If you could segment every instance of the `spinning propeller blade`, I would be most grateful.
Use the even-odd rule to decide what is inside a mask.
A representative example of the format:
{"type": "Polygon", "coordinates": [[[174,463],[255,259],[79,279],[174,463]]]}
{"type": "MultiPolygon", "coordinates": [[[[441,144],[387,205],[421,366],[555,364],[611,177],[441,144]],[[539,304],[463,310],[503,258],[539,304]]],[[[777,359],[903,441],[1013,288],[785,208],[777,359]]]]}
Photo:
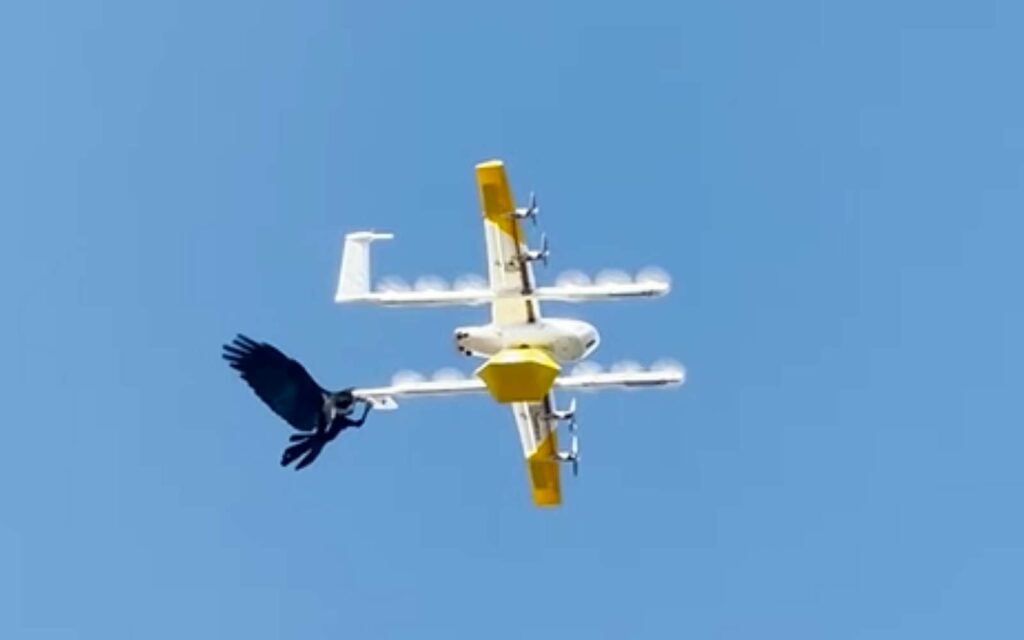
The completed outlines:
{"type": "Polygon", "coordinates": [[[540,211],[539,207],[538,207],[535,193],[531,190],[527,207],[516,209],[515,214],[517,218],[529,218],[534,227],[537,225],[537,215],[540,211]]]}

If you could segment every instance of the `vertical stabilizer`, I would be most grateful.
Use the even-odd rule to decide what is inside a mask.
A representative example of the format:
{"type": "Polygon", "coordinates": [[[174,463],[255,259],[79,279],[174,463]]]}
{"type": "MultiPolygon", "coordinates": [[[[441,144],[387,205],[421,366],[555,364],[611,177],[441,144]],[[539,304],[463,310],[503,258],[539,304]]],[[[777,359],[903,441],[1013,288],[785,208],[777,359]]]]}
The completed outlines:
{"type": "Polygon", "coordinates": [[[363,231],[346,234],[345,239],[340,274],[335,298],[336,302],[340,302],[357,299],[370,293],[370,244],[376,240],[393,239],[393,234],[363,231]]]}

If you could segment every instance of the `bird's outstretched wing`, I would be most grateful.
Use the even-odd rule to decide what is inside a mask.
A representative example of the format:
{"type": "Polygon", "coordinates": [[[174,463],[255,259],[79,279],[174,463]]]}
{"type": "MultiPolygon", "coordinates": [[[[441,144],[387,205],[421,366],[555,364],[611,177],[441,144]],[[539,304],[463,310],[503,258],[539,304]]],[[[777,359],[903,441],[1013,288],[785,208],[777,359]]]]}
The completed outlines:
{"type": "Polygon", "coordinates": [[[324,391],[309,374],[304,367],[269,344],[256,342],[240,333],[230,345],[224,345],[224,357],[249,385],[260,399],[296,430],[309,431],[316,429],[322,417],[323,395],[324,391]]]}

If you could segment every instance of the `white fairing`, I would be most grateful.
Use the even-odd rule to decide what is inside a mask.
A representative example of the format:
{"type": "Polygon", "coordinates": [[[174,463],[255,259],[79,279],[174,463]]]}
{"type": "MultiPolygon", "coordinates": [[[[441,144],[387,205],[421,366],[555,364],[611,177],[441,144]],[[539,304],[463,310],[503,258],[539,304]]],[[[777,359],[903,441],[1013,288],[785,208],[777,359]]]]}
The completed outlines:
{"type": "Polygon", "coordinates": [[[579,320],[551,318],[541,318],[534,322],[509,324],[492,324],[480,326],[460,327],[454,333],[457,350],[462,354],[487,358],[506,348],[531,347],[546,349],[557,361],[570,362],[581,360],[593,353],[600,343],[599,333],[593,325],[579,320]]]}

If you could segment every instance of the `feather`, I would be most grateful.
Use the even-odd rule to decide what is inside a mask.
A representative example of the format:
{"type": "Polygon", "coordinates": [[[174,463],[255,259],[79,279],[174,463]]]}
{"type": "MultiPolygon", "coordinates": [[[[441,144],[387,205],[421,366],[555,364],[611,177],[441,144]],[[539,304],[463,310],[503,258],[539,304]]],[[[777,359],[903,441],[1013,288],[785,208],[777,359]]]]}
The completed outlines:
{"type": "Polygon", "coordinates": [[[318,427],[323,428],[325,420],[323,412],[326,391],[315,381],[301,364],[290,358],[269,344],[257,342],[239,333],[232,344],[224,345],[223,357],[265,404],[277,415],[294,428],[301,431],[312,431],[318,427]]]}

